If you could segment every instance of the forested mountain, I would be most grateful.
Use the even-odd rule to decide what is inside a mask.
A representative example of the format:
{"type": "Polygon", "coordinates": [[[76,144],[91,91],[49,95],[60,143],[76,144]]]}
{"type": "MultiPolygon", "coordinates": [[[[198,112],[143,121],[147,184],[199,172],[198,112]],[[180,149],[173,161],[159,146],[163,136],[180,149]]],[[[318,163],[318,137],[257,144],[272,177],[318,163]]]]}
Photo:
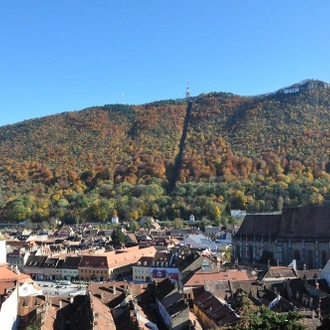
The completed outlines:
{"type": "Polygon", "coordinates": [[[116,209],[121,219],[132,220],[144,216],[152,216],[161,219],[188,218],[191,212],[199,219],[204,216],[211,220],[226,223],[229,209],[238,208],[254,211],[280,211],[284,204],[291,205],[327,203],[330,186],[330,88],[325,82],[309,80],[270,94],[248,97],[224,93],[203,94],[188,100],[175,100],[161,101],[138,106],[124,105],[107,105],[35,119],[0,127],[0,221],[22,221],[28,219],[39,222],[54,217],[68,222],[107,221],[116,209]]]}

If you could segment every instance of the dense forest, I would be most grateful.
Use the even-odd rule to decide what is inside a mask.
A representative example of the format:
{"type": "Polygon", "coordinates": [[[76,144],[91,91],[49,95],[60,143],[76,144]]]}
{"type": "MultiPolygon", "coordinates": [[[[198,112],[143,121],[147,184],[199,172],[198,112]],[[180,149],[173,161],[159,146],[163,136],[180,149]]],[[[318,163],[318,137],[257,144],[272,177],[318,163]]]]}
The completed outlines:
{"type": "Polygon", "coordinates": [[[187,219],[192,212],[197,219],[205,218],[223,224],[234,219],[228,217],[230,209],[245,209],[249,212],[280,211],[284,206],[329,203],[330,177],[330,88],[325,82],[310,80],[266,95],[246,96],[214,92],[183,100],[167,100],[137,106],[117,104],[91,107],[80,111],[63,113],[0,127],[0,222],[19,222],[29,219],[34,222],[41,222],[59,218],[67,223],[95,221],[107,222],[116,211],[121,220],[134,220],[144,216],[151,216],[160,220],[187,219]]]}

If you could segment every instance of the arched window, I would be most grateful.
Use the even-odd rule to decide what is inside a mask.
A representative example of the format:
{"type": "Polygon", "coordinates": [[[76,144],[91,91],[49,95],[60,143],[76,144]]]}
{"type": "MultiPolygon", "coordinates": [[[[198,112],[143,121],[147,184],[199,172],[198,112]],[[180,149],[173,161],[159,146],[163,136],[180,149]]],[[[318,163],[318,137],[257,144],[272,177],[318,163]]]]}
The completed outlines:
{"type": "Polygon", "coordinates": [[[300,251],[299,250],[295,250],[294,253],[294,260],[295,258],[298,262],[300,259],[300,251]]]}
{"type": "Polygon", "coordinates": [[[236,257],[239,261],[241,257],[240,254],[240,247],[238,244],[236,247],[236,257]]]}
{"type": "Polygon", "coordinates": [[[309,269],[313,269],[314,268],[313,263],[313,252],[314,251],[310,250],[308,252],[308,267],[309,269]]]}
{"type": "Polygon", "coordinates": [[[251,262],[255,261],[253,259],[253,248],[250,244],[249,249],[249,262],[253,263],[251,262]]]}
{"type": "Polygon", "coordinates": [[[326,265],[327,261],[327,252],[324,250],[323,249],[321,254],[322,264],[322,268],[326,265]]]}

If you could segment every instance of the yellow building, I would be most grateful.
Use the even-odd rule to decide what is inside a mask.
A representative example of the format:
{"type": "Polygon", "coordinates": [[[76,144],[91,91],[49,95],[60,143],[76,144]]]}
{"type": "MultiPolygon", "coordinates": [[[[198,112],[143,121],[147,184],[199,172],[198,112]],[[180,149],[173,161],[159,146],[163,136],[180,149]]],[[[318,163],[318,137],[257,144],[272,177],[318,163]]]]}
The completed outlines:
{"type": "Polygon", "coordinates": [[[137,263],[142,257],[154,257],[156,251],[155,247],[139,248],[139,246],[134,246],[126,249],[118,250],[96,255],[90,254],[83,255],[78,267],[78,275],[81,280],[94,280],[94,281],[115,279],[119,277],[123,277],[132,274],[132,265],[137,263]]]}
{"type": "Polygon", "coordinates": [[[135,263],[132,267],[133,271],[133,281],[137,282],[141,281],[142,282],[147,282],[151,281],[151,268],[154,257],[143,257],[135,263]]]}

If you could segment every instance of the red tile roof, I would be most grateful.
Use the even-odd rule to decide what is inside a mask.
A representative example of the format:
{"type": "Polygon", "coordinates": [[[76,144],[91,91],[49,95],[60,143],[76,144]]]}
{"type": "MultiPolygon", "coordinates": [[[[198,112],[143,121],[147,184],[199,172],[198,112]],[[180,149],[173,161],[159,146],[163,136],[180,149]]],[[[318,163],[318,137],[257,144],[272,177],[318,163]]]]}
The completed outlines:
{"type": "Polygon", "coordinates": [[[113,251],[108,252],[103,255],[107,256],[109,268],[117,268],[124,265],[136,263],[141,257],[146,256],[153,256],[156,254],[157,250],[153,247],[139,248],[139,246],[135,246],[123,250],[113,251]]]}
{"type": "Polygon", "coordinates": [[[238,270],[232,269],[234,270],[222,271],[213,271],[209,272],[203,271],[198,271],[186,282],[185,287],[199,286],[204,285],[205,280],[206,281],[215,281],[215,280],[219,281],[238,280],[242,281],[247,280],[251,280],[252,276],[245,270],[238,270]]]}
{"type": "Polygon", "coordinates": [[[108,269],[108,260],[106,256],[94,255],[83,255],[81,259],[79,264],[79,268],[85,267],[90,268],[95,268],[108,269]]]}
{"type": "Polygon", "coordinates": [[[18,274],[13,271],[5,265],[0,267],[0,282],[14,281],[18,281],[20,283],[25,283],[25,282],[29,283],[33,282],[30,276],[26,274],[22,273],[18,273],[18,274]]]}
{"type": "Polygon", "coordinates": [[[90,295],[91,302],[91,306],[93,313],[93,321],[94,325],[97,325],[98,329],[101,329],[116,330],[116,326],[110,310],[106,305],[101,302],[101,300],[96,297],[92,295],[90,295]]]}

